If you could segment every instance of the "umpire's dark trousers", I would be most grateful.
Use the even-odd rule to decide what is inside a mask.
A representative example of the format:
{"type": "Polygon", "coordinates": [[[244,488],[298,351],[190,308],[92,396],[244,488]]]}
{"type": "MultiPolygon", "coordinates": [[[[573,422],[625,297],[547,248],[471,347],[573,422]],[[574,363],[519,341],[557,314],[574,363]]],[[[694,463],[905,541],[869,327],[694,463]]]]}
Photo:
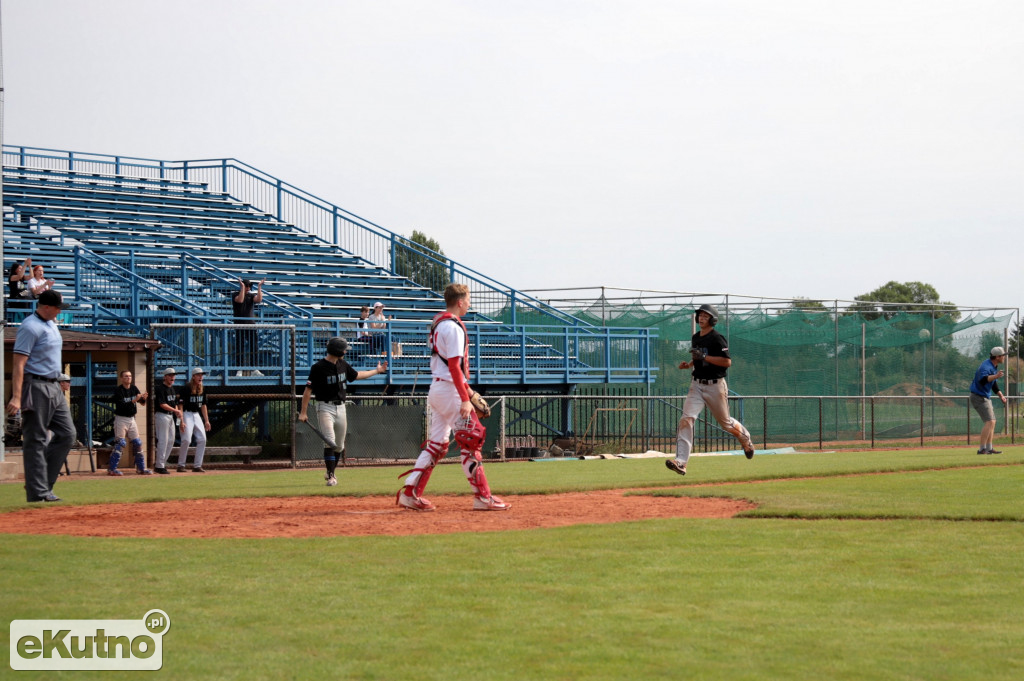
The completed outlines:
{"type": "Polygon", "coordinates": [[[22,392],[23,450],[26,496],[29,502],[38,501],[51,492],[75,438],[76,432],[68,404],[57,382],[41,381],[26,376],[22,392]],[[48,430],[54,434],[47,444],[48,430]]]}

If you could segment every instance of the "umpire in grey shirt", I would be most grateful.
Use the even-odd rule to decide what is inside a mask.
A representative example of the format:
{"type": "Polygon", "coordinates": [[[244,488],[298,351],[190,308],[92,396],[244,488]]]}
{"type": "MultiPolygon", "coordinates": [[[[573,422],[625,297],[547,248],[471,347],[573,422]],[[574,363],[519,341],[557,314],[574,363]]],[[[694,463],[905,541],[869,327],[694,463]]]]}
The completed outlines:
{"type": "Polygon", "coordinates": [[[76,433],[68,404],[58,382],[61,369],[62,337],[54,320],[64,307],[61,294],[53,289],[44,292],[38,297],[36,311],[22,322],[17,334],[13,351],[12,384],[12,397],[7,406],[7,414],[14,415],[21,409],[23,428],[23,456],[27,502],[55,502],[61,500],[53,492],[53,487],[65,462],[76,433]],[[52,432],[52,437],[47,444],[47,430],[52,432]]]}

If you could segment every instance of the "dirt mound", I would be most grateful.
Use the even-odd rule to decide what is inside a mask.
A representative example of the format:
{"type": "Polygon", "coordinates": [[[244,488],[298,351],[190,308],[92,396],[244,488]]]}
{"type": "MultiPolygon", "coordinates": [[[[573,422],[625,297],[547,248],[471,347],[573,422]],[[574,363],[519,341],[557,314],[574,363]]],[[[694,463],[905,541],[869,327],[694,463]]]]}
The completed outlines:
{"type": "Polygon", "coordinates": [[[106,504],[79,506],[49,505],[0,514],[0,533],[64,535],[107,537],[192,538],[253,538],[432,534],[533,529],[597,523],[609,523],[654,518],[728,518],[754,506],[747,502],[727,499],[626,496],[624,489],[570,494],[502,496],[513,508],[506,512],[473,512],[470,496],[431,496],[438,510],[424,513],[399,509],[393,497],[364,497],[322,496],[310,497],[184,500],[129,504],[106,504]]]}

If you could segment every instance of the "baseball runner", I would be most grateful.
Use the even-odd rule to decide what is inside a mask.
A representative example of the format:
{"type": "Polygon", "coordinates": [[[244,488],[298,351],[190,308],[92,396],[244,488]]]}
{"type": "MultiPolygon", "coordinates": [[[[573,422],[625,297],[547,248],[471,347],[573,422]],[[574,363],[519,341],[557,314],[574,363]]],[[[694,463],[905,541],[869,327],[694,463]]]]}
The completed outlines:
{"type": "Polygon", "coordinates": [[[507,511],[511,506],[491,493],[483,467],[481,450],[486,432],[474,407],[473,399],[485,404],[468,386],[469,369],[467,333],[461,319],[470,308],[470,291],[464,284],[449,284],[444,291],[446,311],[436,316],[431,326],[429,340],[432,382],[427,395],[430,417],[427,439],[413,469],[401,475],[407,475],[404,486],[397,494],[397,503],[405,509],[421,511],[434,511],[436,506],[421,496],[435,465],[448,451],[450,435],[454,429],[455,440],[459,444],[463,470],[474,492],[473,511],[507,511]]]}
{"type": "Polygon", "coordinates": [[[146,468],[143,447],[135,417],[137,413],[137,404],[145,404],[149,394],[140,392],[138,387],[132,384],[133,376],[130,370],[122,370],[119,375],[120,383],[115,389],[111,399],[114,405],[114,443],[109,462],[108,476],[123,476],[118,467],[122,451],[131,437],[136,470],[140,475],[149,475],[153,472],[146,468]]]}
{"type": "Polygon", "coordinates": [[[741,423],[730,416],[728,406],[728,389],[725,377],[731,362],[728,346],[724,337],[713,328],[718,320],[717,308],[708,304],[704,304],[694,313],[700,330],[692,336],[691,361],[684,361],[679,364],[680,369],[692,369],[692,382],[684,403],[682,416],[678,422],[676,458],[666,460],[666,467],[682,476],[686,474],[688,461],[693,445],[694,421],[706,406],[724,430],[734,435],[740,442],[747,459],[754,457],[754,450],[749,433],[741,423]]]}
{"type": "Polygon", "coordinates": [[[315,396],[317,401],[316,412],[321,436],[325,438],[324,457],[326,470],[325,477],[327,486],[338,485],[335,473],[339,455],[344,456],[347,427],[347,419],[345,403],[347,383],[383,373],[387,370],[387,361],[379,362],[374,370],[357,371],[343,359],[349,345],[342,337],[332,337],[327,344],[325,357],[311,367],[301,402],[299,421],[307,422],[307,411],[311,396],[315,396]]]}

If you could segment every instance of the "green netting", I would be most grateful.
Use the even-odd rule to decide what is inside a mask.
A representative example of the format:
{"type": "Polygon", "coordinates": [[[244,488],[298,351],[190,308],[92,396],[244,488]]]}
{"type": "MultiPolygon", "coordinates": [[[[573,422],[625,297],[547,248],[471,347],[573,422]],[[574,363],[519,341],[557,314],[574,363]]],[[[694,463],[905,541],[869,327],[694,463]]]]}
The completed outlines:
{"type": "MultiPolygon", "coordinates": [[[[1004,345],[1013,314],[934,312],[858,313],[841,310],[805,311],[788,308],[731,307],[718,303],[721,318],[717,329],[728,338],[733,365],[729,372],[729,390],[740,395],[809,395],[844,396],[877,395],[965,395],[978,365],[993,346],[1004,345]]],[[[653,328],[657,331],[653,357],[659,369],[652,394],[681,395],[689,389],[689,372],[677,369],[678,362],[687,357],[697,302],[662,305],[655,310],[639,301],[621,303],[602,298],[586,304],[560,308],[578,318],[597,326],[653,328]]],[[[553,318],[527,309],[517,310],[517,323],[550,324],[553,318]]],[[[507,307],[498,318],[509,323],[512,318],[507,307]]]]}

